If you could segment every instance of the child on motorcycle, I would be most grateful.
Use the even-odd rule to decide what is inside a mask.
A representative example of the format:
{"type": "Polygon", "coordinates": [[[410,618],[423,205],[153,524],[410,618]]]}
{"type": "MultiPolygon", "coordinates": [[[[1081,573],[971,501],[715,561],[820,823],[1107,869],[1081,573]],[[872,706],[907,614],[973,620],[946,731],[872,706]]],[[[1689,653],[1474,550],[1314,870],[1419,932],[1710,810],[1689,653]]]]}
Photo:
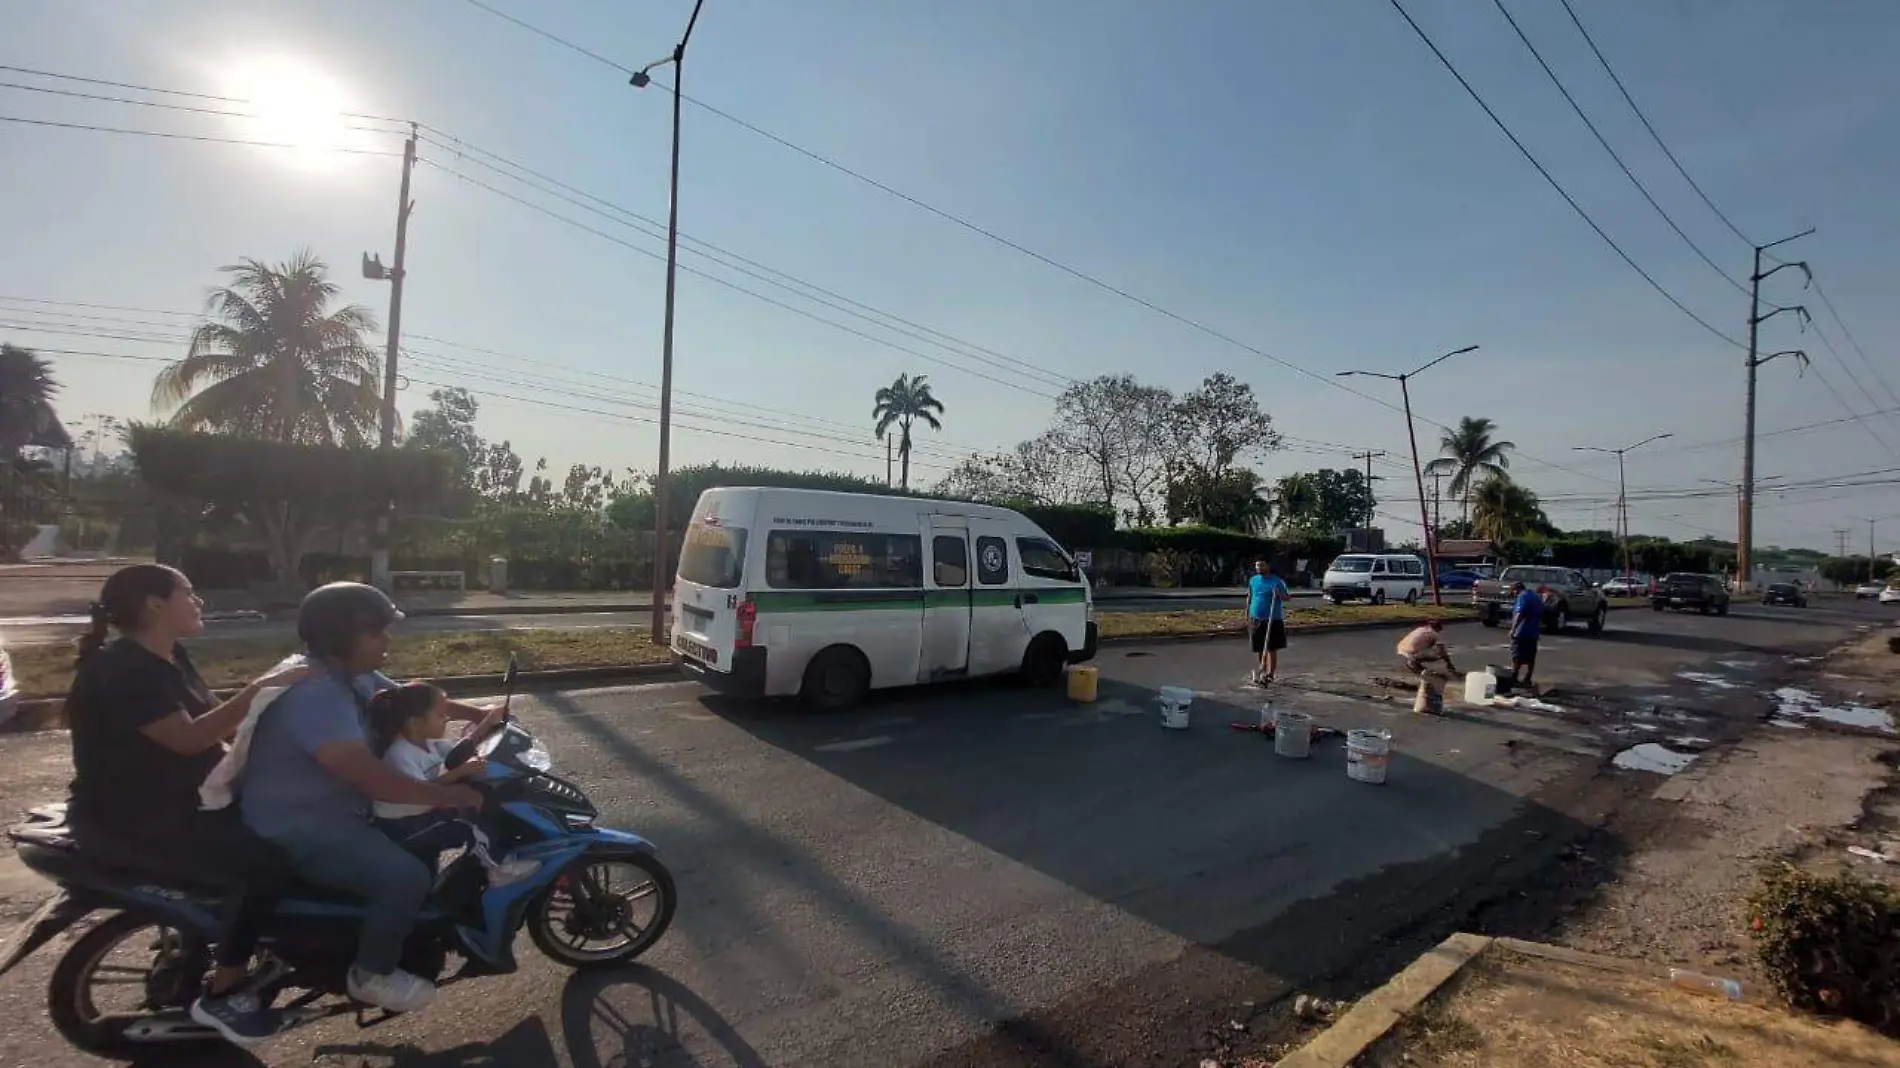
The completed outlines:
{"type": "MultiPolygon", "coordinates": [[[[446,692],[429,682],[413,682],[376,693],[369,703],[372,748],[388,767],[407,778],[446,785],[479,779],[486,767],[477,757],[453,769],[445,768],[445,759],[456,743],[446,737],[450,706],[446,692]]],[[[485,868],[493,869],[486,838],[474,825],[442,809],[377,801],[373,807],[378,827],[434,870],[443,852],[460,849],[473,851],[485,868]]],[[[479,738],[498,726],[503,712],[497,708],[470,731],[468,737],[479,738]]]]}

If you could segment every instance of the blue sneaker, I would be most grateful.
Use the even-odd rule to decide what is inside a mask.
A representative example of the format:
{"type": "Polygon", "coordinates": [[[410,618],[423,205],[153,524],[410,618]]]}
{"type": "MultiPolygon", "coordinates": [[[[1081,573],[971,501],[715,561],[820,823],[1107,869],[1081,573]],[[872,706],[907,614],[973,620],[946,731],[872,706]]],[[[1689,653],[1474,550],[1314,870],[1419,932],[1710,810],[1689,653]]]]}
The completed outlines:
{"type": "Polygon", "coordinates": [[[237,992],[221,996],[203,995],[191,1004],[190,1015],[193,1020],[216,1031],[229,1042],[241,1048],[249,1048],[277,1034],[282,1027],[283,1019],[275,1010],[264,1007],[254,994],[237,992]]]}

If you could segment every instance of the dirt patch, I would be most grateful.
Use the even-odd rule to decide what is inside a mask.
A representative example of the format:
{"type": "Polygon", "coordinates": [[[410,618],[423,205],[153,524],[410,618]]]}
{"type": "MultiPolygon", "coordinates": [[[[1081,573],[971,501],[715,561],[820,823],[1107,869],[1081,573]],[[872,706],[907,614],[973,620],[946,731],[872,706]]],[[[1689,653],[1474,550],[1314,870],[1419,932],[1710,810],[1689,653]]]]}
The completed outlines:
{"type": "MultiPolygon", "coordinates": [[[[1139,612],[1100,612],[1097,617],[1103,637],[1116,638],[1149,637],[1231,632],[1238,633],[1245,630],[1246,622],[1241,602],[1236,598],[1236,608],[1229,610],[1194,610],[1139,612]]],[[[1450,621],[1476,618],[1476,612],[1467,606],[1445,606],[1390,604],[1382,606],[1326,605],[1308,607],[1294,606],[1285,610],[1287,630],[1296,633],[1305,628],[1349,623],[1421,621],[1434,618],[1450,621]]]]}
{"type": "Polygon", "coordinates": [[[1519,1068],[1526,1065],[1563,1065],[1567,1068],[1887,1068],[1900,1064],[1900,1047],[1853,1023],[1821,1021],[1751,1004],[1718,1000],[1682,991],[1653,976],[1603,970],[1524,956],[1494,946],[1413,1016],[1355,1063],[1361,1068],[1519,1068]]]}
{"type": "MultiPolygon", "coordinates": [[[[645,628],[593,628],[432,633],[395,637],[387,672],[397,678],[433,678],[501,672],[510,653],[517,654],[523,671],[660,663],[669,660],[669,650],[651,643],[645,628]]],[[[277,639],[233,639],[199,643],[192,649],[193,660],[212,687],[238,686],[264,672],[294,650],[294,641],[277,639]]],[[[36,696],[65,694],[72,679],[73,647],[63,644],[19,646],[11,650],[14,669],[23,693],[36,696]]]]}
{"type": "Polygon", "coordinates": [[[1837,650],[1825,658],[1823,679],[1836,689],[1850,693],[1861,703],[1878,707],[1900,703],[1900,656],[1889,648],[1889,639],[1900,635],[1900,629],[1889,627],[1876,630],[1837,650]]]}

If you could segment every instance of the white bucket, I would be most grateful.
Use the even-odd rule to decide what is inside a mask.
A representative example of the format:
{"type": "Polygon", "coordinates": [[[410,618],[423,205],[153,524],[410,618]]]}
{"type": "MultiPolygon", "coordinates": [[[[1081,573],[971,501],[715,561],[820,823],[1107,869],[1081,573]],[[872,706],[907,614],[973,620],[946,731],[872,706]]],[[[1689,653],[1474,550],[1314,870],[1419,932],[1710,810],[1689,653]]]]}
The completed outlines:
{"type": "Polygon", "coordinates": [[[1497,677],[1489,670],[1468,672],[1465,678],[1464,699],[1468,704],[1487,705],[1497,696],[1497,677]]]}
{"type": "Polygon", "coordinates": [[[1178,686],[1162,686],[1159,691],[1159,700],[1161,715],[1161,725],[1166,729],[1184,730],[1189,727],[1189,709],[1194,697],[1194,691],[1190,688],[1178,686]]]}
{"type": "Polygon", "coordinates": [[[1383,784],[1386,780],[1388,758],[1390,746],[1390,735],[1384,732],[1364,730],[1351,730],[1347,737],[1347,772],[1350,779],[1373,784],[1383,784]]]}
{"type": "Polygon", "coordinates": [[[1279,756],[1298,759],[1309,757],[1312,731],[1312,721],[1308,715],[1286,710],[1279,710],[1275,715],[1275,733],[1274,737],[1275,751],[1279,756]]]}

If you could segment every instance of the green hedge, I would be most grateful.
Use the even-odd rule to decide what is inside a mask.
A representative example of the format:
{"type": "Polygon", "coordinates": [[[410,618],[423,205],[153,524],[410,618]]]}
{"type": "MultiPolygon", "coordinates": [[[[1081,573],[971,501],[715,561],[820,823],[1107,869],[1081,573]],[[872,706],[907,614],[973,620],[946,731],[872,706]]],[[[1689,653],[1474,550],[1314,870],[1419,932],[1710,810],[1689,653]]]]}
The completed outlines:
{"type": "Polygon", "coordinates": [[[1759,889],[1749,899],[1750,927],[1765,974],[1793,1007],[1804,1011],[1849,1017],[1891,1036],[1900,1035],[1900,891],[1849,871],[1825,877],[1784,864],[1771,869],[1759,889]]]}

